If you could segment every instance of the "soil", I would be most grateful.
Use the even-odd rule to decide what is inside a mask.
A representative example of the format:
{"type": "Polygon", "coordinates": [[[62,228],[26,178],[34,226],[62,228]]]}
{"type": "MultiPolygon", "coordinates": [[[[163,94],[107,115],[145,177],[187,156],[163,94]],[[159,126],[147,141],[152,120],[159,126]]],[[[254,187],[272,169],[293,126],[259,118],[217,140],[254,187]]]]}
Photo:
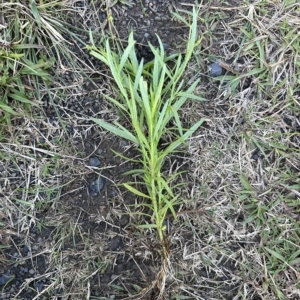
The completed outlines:
{"type": "MultiPolygon", "coordinates": [[[[157,290],[153,288],[146,291],[155,279],[160,269],[161,260],[160,247],[155,237],[155,233],[147,238],[134,225],[138,220],[138,215],[133,217],[127,213],[133,209],[129,206],[140,200],[124,190],[119,184],[129,179],[123,173],[136,166],[131,163],[126,163],[116,153],[132,158],[138,155],[136,149],[126,141],[104,133],[100,128],[94,127],[88,117],[112,119],[111,108],[99,93],[99,89],[107,88],[110,84],[102,74],[109,74],[97,60],[89,55],[82,45],[74,45],[69,47],[75,52],[78,58],[77,62],[87,70],[92,68],[98,72],[87,72],[88,77],[68,72],[63,73],[63,79],[71,85],[81,83],[78,87],[78,93],[70,95],[69,99],[58,99],[54,103],[45,97],[43,101],[44,116],[37,125],[46,137],[54,146],[58,138],[66,147],[65,154],[69,161],[62,169],[62,174],[52,174],[59,177],[60,187],[50,195],[44,195],[45,203],[44,210],[38,214],[38,222],[31,225],[28,237],[20,236],[16,233],[10,245],[3,244],[2,255],[0,259],[0,273],[1,299],[83,299],[77,287],[82,286],[82,293],[88,294],[91,299],[120,299],[139,298],[138,293],[143,292],[142,299],[157,299],[157,290]],[[100,179],[103,180],[98,192],[91,189],[91,183],[100,179]],[[86,282],[76,282],[78,274],[86,273],[86,282]],[[91,166],[90,158],[99,158],[100,166],[91,166]],[[71,123],[63,129],[60,120],[67,120],[71,123]],[[56,261],[60,261],[61,269],[56,269],[56,261]],[[56,283],[52,280],[55,272],[56,283]]],[[[110,30],[119,36],[125,45],[129,33],[132,29],[137,42],[137,51],[140,59],[151,60],[152,56],[147,43],[158,45],[158,35],[168,52],[183,51],[188,37],[188,28],[170,14],[176,9],[191,10],[191,0],[169,1],[165,0],[135,1],[133,7],[117,4],[111,8],[114,21],[112,30],[106,18],[106,6],[100,1],[93,1],[97,14],[93,13],[94,7],[90,1],[77,1],[73,11],[67,13],[68,21],[78,29],[89,27],[95,31],[95,41],[101,43],[101,26],[104,31],[110,30]],[[99,31],[98,37],[96,32],[98,27],[99,31]]],[[[210,294],[212,289],[217,287],[222,296],[217,299],[233,299],[239,282],[227,281],[226,272],[237,272],[233,261],[219,257],[220,274],[209,273],[207,268],[199,268],[197,275],[205,281],[202,294],[203,299],[216,299],[210,294]]],[[[176,261],[176,250],[182,240],[186,242],[193,240],[193,234],[187,231],[184,236],[179,237],[171,246],[174,251],[172,259],[176,261]]],[[[204,82],[209,83],[207,65],[201,70],[204,82]]],[[[187,169],[189,157],[180,157],[177,164],[184,164],[187,169]]],[[[206,90],[212,98],[218,87],[212,85],[206,90]]],[[[193,277],[186,274],[184,278],[191,285],[195,284],[193,277]]],[[[41,148],[48,149],[43,139],[38,141],[41,148]]],[[[90,38],[81,34],[82,40],[88,43],[90,38]]],[[[194,299],[187,291],[184,299],[194,299]]],[[[165,299],[172,299],[171,293],[165,295],[165,299]]],[[[172,286],[172,279],[168,279],[167,286],[172,286]]],[[[29,143],[37,143],[34,137],[29,143]]],[[[62,61],[67,67],[70,62],[62,61]]],[[[209,104],[206,108],[209,114],[209,104]]]]}

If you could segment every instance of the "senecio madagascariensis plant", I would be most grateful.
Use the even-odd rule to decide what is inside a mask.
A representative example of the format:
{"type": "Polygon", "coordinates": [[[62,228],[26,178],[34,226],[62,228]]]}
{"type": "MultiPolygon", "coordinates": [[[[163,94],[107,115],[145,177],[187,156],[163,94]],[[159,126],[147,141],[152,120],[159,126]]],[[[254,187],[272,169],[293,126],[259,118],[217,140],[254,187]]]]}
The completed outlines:
{"type": "Polygon", "coordinates": [[[185,55],[179,54],[167,55],[161,41],[158,36],[159,48],[149,45],[155,59],[145,64],[142,59],[139,63],[135,51],[135,43],[132,32],[129,36],[127,48],[120,52],[114,52],[108,39],[104,48],[99,49],[94,46],[88,46],[89,52],[109,67],[117,88],[118,99],[107,96],[108,100],[112,103],[130,120],[131,128],[127,129],[119,123],[110,124],[103,120],[92,118],[92,120],[105,129],[120,137],[124,138],[136,144],[141,152],[140,162],[143,167],[135,172],[142,177],[141,191],[136,188],[136,183],[125,183],[124,186],[130,191],[143,199],[139,205],[146,207],[151,210],[152,215],[148,215],[151,220],[150,224],[138,224],[139,229],[156,228],[162,247],[162,252],[165,262],[168,257],[168,250],[167,239],[164,233],[165,226],[164,222],[169,212],[176,218],[175,206],[181,203],[180,195],[175,195],[170,182],[180,173],[173,174],[171,178],[167,178],[161,171],[166,157],[172,153],[194,133],[205,120],[200,120],[189,129],[184,129],[181,124],[178,111],[188,99],[203,101],[204,99],[193,93],[200,79],[192,83],[188,88],[184,90],[184,82],[182,76],[192,55],[194,48],[202,41],[197,39],[197,14],[194,7],[192,17],[192,24],[187,24],[190,28],[190,32],[185,55]],[[176,138],[164,149],[160,149],[159,145],[165,136],[171,135],[176,138]],[[176,122],[175,128],[167,128],[170,121],[176,122]],[[171,60],[173,64],[168,64],[171,60]]]}

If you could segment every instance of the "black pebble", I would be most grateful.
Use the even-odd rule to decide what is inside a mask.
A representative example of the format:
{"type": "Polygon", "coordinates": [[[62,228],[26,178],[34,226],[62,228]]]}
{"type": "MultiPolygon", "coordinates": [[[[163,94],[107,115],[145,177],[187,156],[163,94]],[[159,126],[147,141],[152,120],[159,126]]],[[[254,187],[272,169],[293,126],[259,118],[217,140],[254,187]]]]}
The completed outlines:
{"type": "Polygon", "coordinates": [[[129,217],[124,215],[120,218],[119,224],[120,222],[120,226],[124,227],[125,226],[129,223],[129,217]]]}
{"type": "Polygon", "coordinates": [[[210,71],[210,76],[213,77],[221,76],[222,74],[222,67],[217,63],[212,63],[210,66],[211,70],[210,71]]]}
{"type": "Polygon", "coordinates": [[[110,281],[110,276],[106,274],[104,274],[101,278],[101,283],[106,284],[110,282],[111,280],[110,281]]]}
{"type": "Polygon", "coordinates": [[[259,149],[258,149],[254,150],[254,151],[251,156],[252,159],[257,160],[259,159],[259,149]]]}
{"type": "Polygon", "coordinates": [[[0,286],[5,284],[9,281],[15,277],[8,272],[7,272],[1,275],[0,276],[0,286]]]}
{"type": "Polygon", "coordinates": [[[76,4],[76,6],[80,8],[84,8],[85,4],[84,1],[78,1],[76,4]]]}
{"type": "Polygon", "coordinates": [[[107,14],[104,12],[100,12],[99,15],[99,20],[102,24],[107,18],[107,14]]]}
{"type": "Polygon", "coordinates": [[[100,160],[96,157],[90,157],[89,160],[89,165],[93,167],[99,167],[101,163],[100,160]]]}
{"type": "Polygon", "coordinates": [[[101,175],[98,179],[90,183],[89,187],[92,193],[90,194],[94,197],[96,197],[98,194],[103,188],[106,182],[105,177],[104,179],[101,175]]]}
{"type": "Polygon", "coordinates": [[[36,282],[34,285],[37,291],[40,292],[43,290],[44,284],[43,282],[36,282]]]}
{"type": "Polygon", "coordinates": [[[109,249],[113,251],[116,251],[123,247],[123,242],[121,237],[120,236],[116,236],[112,238],[109,244],[109,249]]]}

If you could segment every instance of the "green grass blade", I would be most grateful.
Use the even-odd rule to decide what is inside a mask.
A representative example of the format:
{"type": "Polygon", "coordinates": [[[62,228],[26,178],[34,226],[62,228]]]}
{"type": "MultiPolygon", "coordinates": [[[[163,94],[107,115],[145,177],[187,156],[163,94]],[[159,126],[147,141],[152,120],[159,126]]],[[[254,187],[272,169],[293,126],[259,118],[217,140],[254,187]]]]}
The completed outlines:
{"type": "MultiPolygon", "coordinates": [[[[123,69],[125,64],[128,60],[128,58],[131,52],[133,52],[134,44],[135,46],[135,41],[133,39],[133,34],[131,33],[129,37],[129,42],[121,58],[121,60],[119,64],[119,69],[121,70],[123,69]]],[[[134,71],[136,71],[135,69],[134,71]]]]}
{"type": "Polygon", "coordinates": [[[144,198],[151,199],[149,196],[141,192],[130,185],[126,183],[124,183],[123,186],[130,191],[135,194],[144,198]]]}
{"type": "Polygon", "coordinates": [[[202,124],[206,119],[202,118],[201,119],[201,120],[196,123],[179,138],[170,144],[163,152],[162,156],[165,157],[169,154],[171,153],[183,143],[187,140],[186,139],[190,137],[202,124]]]}
{"type": "Polygon", "coordinates": [[[140,225],[134,225],[138,228],[143,229],[153,229],[151,228],[156,229],[157,227],[157,225],[155,224],[144,224],[140,225]]]}
{"type": "Polygon", "coordinates": [[[136,137],[131,133],[127,130],[123,129],[121,129],[102,120],[94,118],[91,118],[91,120],[98,124],[100,126],[118,136],[122,138],[124,138],[133,142],[137,144],[139,144],[139,143],[136,137]]]}

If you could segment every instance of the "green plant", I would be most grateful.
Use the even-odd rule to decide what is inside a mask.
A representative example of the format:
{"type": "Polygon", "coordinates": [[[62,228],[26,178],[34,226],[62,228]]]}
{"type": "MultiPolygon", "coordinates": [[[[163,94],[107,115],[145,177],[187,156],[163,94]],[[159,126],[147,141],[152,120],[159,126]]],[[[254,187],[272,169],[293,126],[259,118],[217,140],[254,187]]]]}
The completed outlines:
{"type": "Polygon", "coordinates": [[[56,17],[63,13],[67,5],[65,1],[36,1],[32,0],[27,3],[23,1],[8,1],[0,4],[0,12],[3,16],[3,24],[1,29],[0,44],[0,124],[4,122],[10,124],[11,115],[23,114],[29,111],[32,106],[37,106],[42,97],[45,90],[44,87],[54,82],[50,72],[55,62],[62,64],[61,59],[66,57],[69,61],[73,61],[62,35],[70,36],[71,34],[63,22],[56,17]]]}
{"type": "Polygon", "coordinates": [[[120,100],[107,97],[130,121],[131,128],[127,129],[116,121],[114,125],[92,117],[92,120],[107,130],[138,145],[141,154],[140,163],[143,168],[130,172],[139,174],[143,180],[139,183],[143,191],[136,189],[133,183],[125,183],[124,186],[130,191],[146,200],[141,205],[151,210],[152,215],[147,214],[151,219],[152,223],[139,225],[138,228],[156,228],[162,247],[163,256],[167,260],[168,254],[166,240],[164,234],[164,222],[168,211],[176,218],[175,206],[181,202],[180,195],[175,195],[171,183],[180,173],[175,173],[169,178],[163,175],[162,169],[166,157],[170,155],[194,133],[205,120],[200,120],[189,129],[183,129],[178,111],[188,99],[205,100],[193,93],[199,81],[193,82],[190,87],[184,90],[184,82],[182,78],[195,47],[201,42],[197,40],[197,14],[194,8],[190,30],[190,34],[184,59],[181,54],[167,56],[159,39],[160,48],[157,49],[150,45],[154,60],[144,65],[143,60],[139,63],[137,59],[134,46],[135,42],[131,33],[129,37],[128,45],[124,51],[116,52],[112,51],[109,41],[106,42],[106,48],[98,50],[95,46],[88,47],[91,54],[109,66],[110,70],[118,88],[117,92],[120,96],[120,100]],[[160,144],[167,136],[173,140],[165,149],[160,149],[160,144]],[[170,127],[170,122],[174,122],[174,126],[170,127]]]}
{"type": "Polygon", "coordinates": [[[45,31],[49,33],[46,25],[42,25],[42,21],[39,15],[39,11],[34,1],[29,4],[28,7],[17,1],[10,3],[4,3],[0,4],[0,11],[4,12],[6,22],[2,29],[0,53],[0,123],[6,122],[10,124],[11,115],[22,114],[33,105],[38,105],[36,100],[40,100],[39,88],[39,84],[47,84],[52,82],[52,78],[47,70],[53,66],[54,60],[47,55],[46,56],[39,36],[45,36],[45,31]]]}
{"type": "Polygon", "coordinates": [[[24,44],[19,44],[18,48],[14,46],[9,50],[0,50],[0,70],[1,74],[0,81],[0,110],[2,110],[3,114],[0,119],[2,123],[3,120],[10,121],[10,116],[17,114],[16,109],[18,106],[15,102],[22,103],[24,107],[28,106],[37,105],[36,101],[30,100],[35,97],[30,86],[24,84],[28,76],[31,76],[31,79],[36,80],[41,79],[45,82],[50,82],[51,77],[46,70],[50,65],[50,62],[43,62],[41,59],[37,64],[25,58],[24,54],[16,49],[24,47],[24,44]]]}

